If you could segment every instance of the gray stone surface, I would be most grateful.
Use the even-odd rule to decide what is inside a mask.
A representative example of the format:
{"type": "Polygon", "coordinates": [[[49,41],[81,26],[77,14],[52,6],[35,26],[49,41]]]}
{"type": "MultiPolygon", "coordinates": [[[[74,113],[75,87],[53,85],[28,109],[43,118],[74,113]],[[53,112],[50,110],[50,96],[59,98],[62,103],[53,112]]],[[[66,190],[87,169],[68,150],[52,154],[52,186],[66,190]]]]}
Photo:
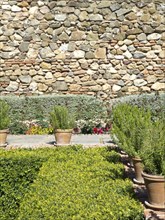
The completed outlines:
{"type": "Polygon", "coordinates": [[[12,92],[17,91],[17,90],[19,86],[20,85],[16,82],[11,81],[9,85],[6,89],[7,91],[12,92]]]}
{"type": "Polygon", "coordinates": [[[30,77],[32,76],[27,75],[23,75],[19,77],[19,78],[22,83],[25,83],[30,84],[32,78],[30,77]]]}
{"type": "Polygon", "coordinates": [[[68,87],[66,82],[64,81],[56,81],[53,86],[55,91],[56,90],[59,91],[57,90],[61,91],[65,91],[68,90],[68,87]]]}
{"type": "Polygon", "coordinates": [[[29,42],[22,42],[19,46],[19,50],[22,52],[27,52],[29,48],[29,42]]]}
{"type": "Polygon", "coordinates": [[[25,95],[49,93],[58,94],[84,94],[93,95],[104,100],[108,100],[118,96],[144,92],[160,91],[164,91],[164,71],[163,67],[165,55],[164,48],[165,35],[164,28],[164,15],[163,0],[155,1],[141,0],[140,2],[115,0],[113,1],[106,0],[72,1],[63,0],[57,1],[48,0],[44,1],[14,1],[0,0],[0,90],[0,94],[25,95]]]}
{"type": "MultiPolygon", "coordinates": [[[[54,135],[8,135],[7,141],[8,143],[7,149],[13,148],[30,148],[49,147],[54,147],[55,141],[54,135]]],[[[73,134],[71,139],[71,143],[72,145],[76,144],[80,144],[84,146],[84,147],[103,146],[113,145],[112,139],[111,138],[109,134],[101,135],[85,135],[79,134],[81,135],[73,134]]]]}

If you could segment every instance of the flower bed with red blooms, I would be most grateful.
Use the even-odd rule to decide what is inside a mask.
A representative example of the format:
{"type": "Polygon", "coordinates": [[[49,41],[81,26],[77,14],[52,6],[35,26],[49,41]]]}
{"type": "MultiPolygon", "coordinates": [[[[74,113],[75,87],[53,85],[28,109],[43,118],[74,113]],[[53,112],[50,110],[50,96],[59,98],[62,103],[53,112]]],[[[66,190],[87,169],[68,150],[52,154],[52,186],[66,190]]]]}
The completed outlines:
{"type": "MultiPolygon", "coordinates": [[[[107,120],[100,119],[94,120],[86,120],[82,119],[77,121],[76,120],[75,128],[73,129],[75,134],[105,134],[110,132],[112,126],[110,122],[107,120]]],[[[23,130],[24,130],[23,134],[32,135],[40,135],[49,134],[53,134],[53,129],[48,121],[42,120],[33,120],[31,121],[26,121],[22,122],[23,130]]]]}
{"type": "Polygon", "coordinates": [[[94,129],[93,127],[93,133],[96,134],[101,134],[108,133],[110,129],[110,127],[103,128],[99,128],[95,127],[94,129]]]}
{"type": "Polygon", "coordinates": [[[76,123],[76,128],[74,130],[75,133],[90,134],[104,134],[109,132],[111,128],[111,123],[109,121],[101,119],[97,119],[95,120],[78,120],[76,123]]]}

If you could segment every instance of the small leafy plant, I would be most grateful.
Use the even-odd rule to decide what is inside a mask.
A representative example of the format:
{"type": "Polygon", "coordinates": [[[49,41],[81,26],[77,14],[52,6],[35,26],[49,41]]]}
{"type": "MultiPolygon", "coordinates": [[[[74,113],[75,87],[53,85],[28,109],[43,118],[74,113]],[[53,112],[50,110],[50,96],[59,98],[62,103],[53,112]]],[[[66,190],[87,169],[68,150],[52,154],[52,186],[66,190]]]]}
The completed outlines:
{"type": "Polygon", "coordinates": [[[50,122],[54,130],[59,129],[72,129],[74,126],[75,121],[73,117],[69,114],[68,109],[64,106],[54,106],[53,110],[54,111],[50,112],[50,122]]]}
{"type": "Polygon", "coordinates": [[[6,129],[8,128],[10,123],[10,119],[8,113],[9,115],[9,106],[5,101],[1,100],[0,101],[0,130],[6,129]]]}

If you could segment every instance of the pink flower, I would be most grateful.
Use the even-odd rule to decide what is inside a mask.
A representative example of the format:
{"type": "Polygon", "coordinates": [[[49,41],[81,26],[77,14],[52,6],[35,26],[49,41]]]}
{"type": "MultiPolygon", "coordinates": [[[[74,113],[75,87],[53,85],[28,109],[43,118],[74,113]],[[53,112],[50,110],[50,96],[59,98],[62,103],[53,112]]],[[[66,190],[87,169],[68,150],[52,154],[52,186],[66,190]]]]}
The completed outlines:
{"type": "Polygon", "coordinates": [[[98,129],[98,134],[103,134],[103,129],[101,128],[98,129]]]}

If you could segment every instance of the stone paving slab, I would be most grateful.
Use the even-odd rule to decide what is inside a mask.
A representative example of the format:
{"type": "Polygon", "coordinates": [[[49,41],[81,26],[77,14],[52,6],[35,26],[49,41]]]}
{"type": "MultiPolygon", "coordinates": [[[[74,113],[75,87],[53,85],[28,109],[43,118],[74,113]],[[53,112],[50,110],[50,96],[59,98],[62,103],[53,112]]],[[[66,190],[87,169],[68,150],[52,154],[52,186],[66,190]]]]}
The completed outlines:
{"type": "MultiPolygon", "coordinates": [[[[7,148],[15,147],[16,148],[30,148],[49,147],[53,147],[55,144],[55,140],[54,135],[8,135],[7,140],[7,144],[8,142],[7,148]]],[[[98,146],[96,145],[103,146],[112,145],[112,140],[109,134],[93,135],[87,135],[77,134],[73,134],[72,137],[70,145],[80,144],[86,147],[87,146],[98,146]]]]}

